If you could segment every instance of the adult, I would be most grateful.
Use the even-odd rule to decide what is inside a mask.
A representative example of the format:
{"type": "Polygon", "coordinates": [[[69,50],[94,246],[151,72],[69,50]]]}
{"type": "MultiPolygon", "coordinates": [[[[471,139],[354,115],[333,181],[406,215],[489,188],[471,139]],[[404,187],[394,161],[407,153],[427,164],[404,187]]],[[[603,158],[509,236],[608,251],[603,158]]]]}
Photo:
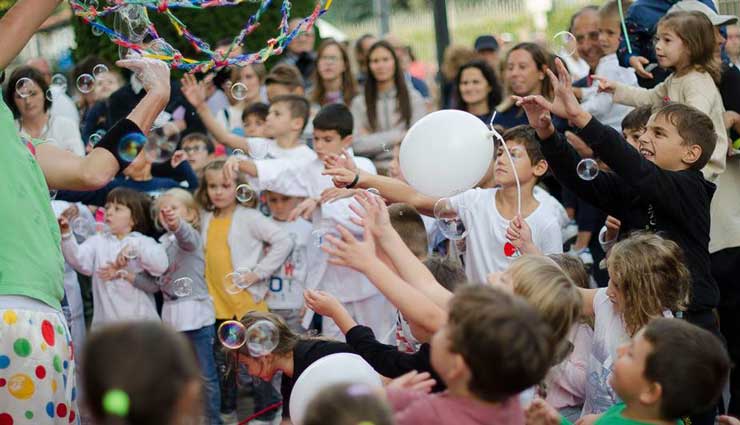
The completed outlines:
{"type": "Polygon", "coordinates": [[[357,93],[356,83],[352,71],[348,53],[342,44],[332,39],[327,39],[320,44],[317,54],[317,66],[313,76],[313,83],[309,98],[312,104],[321,107],[328,104],[339,103],[350,105],[352,100],[357,93]]]}
{"type": "Polygon", "coordinates": [[[254,103],[263,102],[262,92],[262,88],[266,75],[266,70],[263,64],[254,63],[240,67],[234,67],[230,70],[229,79],[223,83],[222,88],[227,98],[228,106],[217,112],[216,117],[224,126],[232,132],[240,135],[244,135],[242,117],[243,111],[254,103]]]}
{"type": "Polygon", "coordinates": [[[474,48],[479,58],[480,59],[485,61],[498,76],[500,64],[500,47],[498,42],[494,36],[487,34],[477,37],[474,43],[474,48]]]}
{"type": "Polygon", "coordinates": [[[456,97],[455,88],[455,78],[459,70],[462,65],[476,59],[476,54],[474,50],[467,46],[459,45],[450,45],[445,51],[443,57],[443,62],[440,69],[442,77],[441,90],[441,96],[440,107],[443,109],[456,109],[459,105],[459,98],[456,97]]]}
{"type": "Polygon", "coordinates": [[[109,70],[98,74],[95,78],[95,87],[92,93],[94,102],[91,107],[86,107],[82,113],[82,119],[80,129],[82,136],[83,143],[87,144],[86,149],[90,149],[95,140],[91,140],[90,136],[95,133],[105,132],[108,128],[107,120],[108,110],[108,97],[123,85],[123,78],[119,70],[106,64],[109,70]]]}
{"type": "Polygon", "coordinates": [[[583,59],[588,65],[590,74],[594,73],[599,61],[604,54],[599,42],[599,22],[598,7],[593,5],[587,5],[573,15],[571,28],[572,33],[576,40],[576,47],[579,57],[583,59]]]}
{"type": "Polygon", "coordinates": [[[476,60],[463,65],[460,69],[456,78],[455,83],[458,98],[461,99],[460,105],[460,109],[475,115],[488,125],[496,106],[501,102],[502,97],[501,88],[496,77],[494,70],[484,60],[476,60]]]}
{"type": "Polygon", "coordinates": [[[356,154],[372,159],[380,173],[386,173],[392,158],[392,147],[401,142],[407,130],[426,113],[426,105],[421,95],[408,85],[392,46],[387,41],[378,41],[368,51],[368,77],[364,87],[364,93],[355,97],[351,104],[351,109],[355,127],[353,148],[356,154]]]}
{"type": "Polygon", "coordinates": [[[78,126],[72,119],[59,115],[52,115],[50,111],[52,103],[45,94],[49,88],[42,74],[35,69],[27,66],[15,68],[9,79],[7,88],[4,94],[4,99],[16,120],[16,126],[19,133],[24,137],[45,140],[61,148],[69,151],[79,156],[83,156],[85,152],[78,126]],[[16,84],[22,79],[28,79],[25,90],[16,90],[16,84]]]}
{"type": "Polygon", "coordinates": [[[430,91],[428,86],[425,81],[412,75],[409,70],[412,60],[410,55],[408,46],[402,43],[398,37],[392,34],[387,34],[385,39],[394,49],[394,51],[402,70],[405,79],[424,99],[429,100],[430,96],[430,91]]]}
{"type": "MultiPolygon", "coordinates": [[[[118,139],[128,133],[146,131],[167,102],[169,94],[169,70],[161,61],[141,60],[120,62],[144,76],[147,94],[126,118],[115,125],[88,156],[80,157],[48,143],[41,142],[35,145],[21,143],[8,105],[4,101],[0,106],[0,157],[4,165],[0,168],[0,203],[7,207],[0,209],[0,221],[4,226],[0,236],[0,325],[0,358],[4,375],[9,378],[9,384],[0,389],[0,417],[7,423],[19,423],[33,418],[33,424],[47,425],[72,422],[79,414],[76,404],[76,365],[69,342],[70,338],[66,321],[61,312],[61,301],[63,297],[63,260],[60,249],[61,235],[49,201],[48,188],[88,190],[103,186],[116,175],[123,163],[118,156],[118,139]],[[55,406],[54,415],[48,415],[48,404],[55,406]]],[[[0,19],[0,39],[4,40],[0,55],[0,69],[6,69],[44,21],[61,2],[57,0],[20,0],[0,19]]]]}
{"type": "Polygon", "coordinates": [[[737,66],[740,65],[740,25],[736,24],[726,26],[727,35],[726,37],[725,50],[730,61],[737,66]]]}
{"type": "Polygon", "coordinates": [[[369,49],[378,39],[372,34],[362,34],[356,41],[354,45],[354,56],[357,68],[356,73],[357,81],[360,86],[364,85],[367,75],[367,53],[369,49]]]}
{"type": "MultiPolygon", "coordinates": [[[[299,33],[287,47],[286,51],[280,59],[278,63],[285,63],[294,65],[299,69],[304,80],[310,85],[310,78],[314,71],[316,64],[315,41],[316,43],[315,27],[310,28],[312,29],[299,33]]],[[[302,18],[294,18],[289,21],[289,31],[294,31],[302,22],[302,18]]]]}
{"type": "MultiPolygon", "coordinates": [[[[72,120],[76,123],[80,123],[80,114],[73,100],[67,95],[65,87],[57,86],[52,86],[50,92],[52,99],[51,114],[53,115],[66,117],[72,120]]],[[[51,67],[48,61],[42,57],[36,57],[28,60],[26,65],[35,69],[40,72],[48,86],[51,82],[52,75],[51,72],[51,67]]]]}

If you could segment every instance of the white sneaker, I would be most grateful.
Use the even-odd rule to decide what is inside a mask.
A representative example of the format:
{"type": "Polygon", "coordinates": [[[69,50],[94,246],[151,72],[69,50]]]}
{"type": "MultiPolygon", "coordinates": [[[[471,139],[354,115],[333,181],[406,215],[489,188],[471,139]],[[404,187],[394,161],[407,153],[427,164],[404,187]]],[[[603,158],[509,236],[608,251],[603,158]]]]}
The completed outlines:
{"type": "Polygon", "coordinates": [[[571,239],[577,236],[578,232],[578,226],[575,220],[571,220],[562,230],[562,241],[564,244],[571,239]]]}
{"type": "Polygon", "coordinates": [[[239,421],[238,419],[237,412],[233,411],[229,413],[220,413],[220,416],[223,423],[223,425],[238,425],[239,421]]]}

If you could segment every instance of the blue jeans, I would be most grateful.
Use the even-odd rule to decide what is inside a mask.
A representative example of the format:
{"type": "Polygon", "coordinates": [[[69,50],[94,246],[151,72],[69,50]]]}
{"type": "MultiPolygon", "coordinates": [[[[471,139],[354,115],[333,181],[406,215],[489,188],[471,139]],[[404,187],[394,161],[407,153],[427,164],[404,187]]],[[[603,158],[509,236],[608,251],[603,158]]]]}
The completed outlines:
{"type": "Polygon", "coordinates": [[[190,340],[193,346],[200,365],[203,379],[203,383],[205,407],[205,415],[209,425],[221,425],[220,412],[221,397],[219,383],[213,349],[215,337],[214,327],[209,325],[196,330],[182,332],[190,340]]]}

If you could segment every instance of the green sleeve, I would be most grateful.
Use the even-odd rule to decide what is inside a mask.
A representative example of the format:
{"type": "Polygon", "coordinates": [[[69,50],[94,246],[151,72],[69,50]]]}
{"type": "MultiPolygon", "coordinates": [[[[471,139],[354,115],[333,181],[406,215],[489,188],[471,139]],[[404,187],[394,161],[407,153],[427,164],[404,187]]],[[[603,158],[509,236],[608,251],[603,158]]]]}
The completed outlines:
{"type": "Polygon", "coordinates": [[[561,418],[560,425],[573,425],[565,416],[561,416],[561,418]]]}

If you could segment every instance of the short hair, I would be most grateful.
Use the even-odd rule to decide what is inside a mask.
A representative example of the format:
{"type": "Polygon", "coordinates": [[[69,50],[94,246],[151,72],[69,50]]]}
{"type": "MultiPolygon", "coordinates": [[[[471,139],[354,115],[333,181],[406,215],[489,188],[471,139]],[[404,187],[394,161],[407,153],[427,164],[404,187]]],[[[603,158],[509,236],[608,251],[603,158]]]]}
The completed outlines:
{"type": "Polygon", "coordinates": [[[579,258],[571,255],[560,253],[548,254],[547,256],[555,262],[571,280],[577,287],[587,289],[589,288],[589,276],[583,261],[579,258]]]}
{"type": "Polygon", "coordinates": [[[651,105],[645,105],[634,108],[630,111],[623,119],[621,123],[621,127],[623,131],[628,130],[636,130],[641,129],[645,127],[649,119],[652,114],[653,108],[651,105]]]}
{"type": "Polygon", "coordinates": [[[248,116],[253,115],[257,116],[262,121],[266,120],[267,116],[269,112],[269,105],[261,102],[255,102],[243,110],[242,117],[242,121],[246,120],[248,116]]]}
{"type": "Polygon", "coordinates": [[[272,68],[265,78],[265,85],[278,84],[288,86],[292,90],[299,87],[304,88],[305,84],[300,71],[296,66],[285,63],[281,63],[272,68]]]}
{"type": "Polygon", "coordinates": [[[427,256],[428,250],[428,241],[425,226],[421,216],[415,208],[405,203],[396,203],[389,206],[388,211],[390,218],[390,222],[395,231],[397,232],[403,241],[417,258],[423,258],[427,256]]]}
{"type": "Polygon", "coordinates": [[[540,161],[545,160],[545,156],[542,152],[540,143],[533,128],[528,125],[519,125],[509,129],[503,133],[502,137],[506,142],[510,141],[514,141],[524,146],[530,159],[532,165],[536,165],[540,161]]]}
{"type": "Polygon", "coordinates": [[[569,24],[568,31],[572,33],[575,22],[582,14],[589,12],[598,12],[600,6],[594,5],[586,5],[580,9],[572,15],[569,24]]]}
{"type": "Polygon", "coordinates": [[[44,99],[44,111],[48,111],[52,104],[52,102],[46,94],[49,87],[42,73],[36,69],[29,66],[20,66],[14,70],[10,77],[3,94],[7,105],[16,119],[20,117],[20,112],[15,103],[14,97],[16,92],[16,85],[19,80],[23,78],[29,78],[38,86],[44,99]]]}
{"type": "Polygon", "coordinates": [[[707,114],[689,105],[671,102],[654,112],[656,116],[664,116],[677,130],[685,145],[699,145],[702,149],[702,153],[697,161],[690,166],[691,169],[700,170],[707,164],[715,148],[718,136],[711,119],[707,114]]]}
{"type": "Polygon", "coordinates": [[[468,388],[474,395],[487,402],[501,402],[540,382],[545,376],[552,363],[553,349],[549,335],[552,331],[533,308],[520,298],[485,285],[465,285],[457,290],[450,303],[449,316],[446,327],[450,350],[461,355],[471,372],[468,388]]]}
{"type": "Polygon", "coordinates": [[[326,131],[336,130],[342,139],[353,134],[354,122],[353,115],[347,106],[338,103],[327,105],[321,108],[313,119],[313,125],[314,129],[326,131]]]}
{"type": "Polygon", "coordinates": [[[632,2],[629,0],[620,1],[616,0],[609,0],[598,9],[599,19],[619,19],[620,9],[620,3],[621,5],[621,13],[625,15],[632,2]]]}
{"type": "Polygon", "coordinates": [[[672,420],[706,411],[716,405],[730,371],[731,363],[726,348],[719,338],[708,331],[680,319],[668,318],[658,318],[652,320],[644,329],[643,337],[652,345],[652,350],[645,360],[644,379],[661,384],[662,393],[660,404],[660,413],[663,419],[672,420]]]}
{"type": "Polygon", "coordinates": [[[186,143],[195,142],[203,142],[206,146],[207,150],[209,154],[213,154],[215,150],[215,147],[213,142],[209,136],[203,133],[198,132],[194,132],[187,135],[182,139],[181,144],[182,148],[186,143]]]}
{"type": "Polygon", "coordinates": [[[376,390],[363,384],[340,383],[332,385],[321,390],[308,404],[303,422],[304,425],[355,425],[359,424],[394,425],[393,414],[389,405],[383,398],[379,396],[376,390]]]}
{"type": "Polygon", "coordinates": [[[443,257],[439,255],[430,255],[422,262],[432,274],[437,282],[447,290],[453,293],[458,287],[467,284],[467,277],[460,261],[450,256],[443,257]]]}
{"type": "Polygon", "coordinates": [[[151,198],[143,193],[124,187],[117,187],[108,193],[106,199],[106,203],[113,203],[123,205],[129,208],[134,225],[132,230],[146,235],[150,233],[152,228],[151,207],[151,198]]]}
{"type": "Polygon", "coordinates": [[[302,132],[305,128],[309,118],[310,110],[310,105],[308,101],[304,96],[293,94],[288,94],[275,97],[272,101],[272,105],[275,105],[279,103],[286,103],[289,108],[291,118],[300,118],[303,123],[301,130],[302,132]]]}

